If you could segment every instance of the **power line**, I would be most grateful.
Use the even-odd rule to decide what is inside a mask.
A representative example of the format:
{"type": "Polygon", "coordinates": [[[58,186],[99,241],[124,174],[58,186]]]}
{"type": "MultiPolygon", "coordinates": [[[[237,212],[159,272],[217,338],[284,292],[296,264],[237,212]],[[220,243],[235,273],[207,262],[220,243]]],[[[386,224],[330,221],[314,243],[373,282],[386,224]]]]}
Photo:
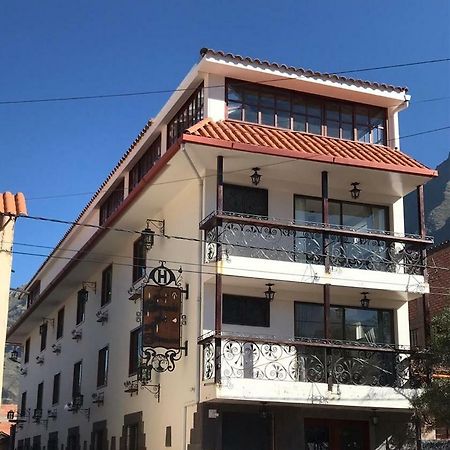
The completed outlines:
{"type": "Polygon", "coordinates": [[[433,133],[445,130],[450,129],[450,126],[445,126],[443,127],[430,130],[427,130],[420,132],[407,135],[401,137],[401,139],[404,139],[416,136],[433,133]]]}
{"type": "MultiPolygon", "coordinates": [[[[82,95],[78,96],[56,97],[51,97],[32,99],[28,99],[6,100],[0,101],[0,105],[24,104],[56,102],[77,101],[99,99],[118,98],[142,96],[162,94],[190,91],[193,91],[197,88],[179,88],[177,89],[165,89],[144,91],[128,92],[122,92],[110,94],[82,95]]],[[[373,71],[385,69],[405,67],[415,66],[438,63],[446,62],[450,61],[450,58],[440,58],[442,59],[425,60],[406,63],[372,67],[368,68],[363,68],[329,73],[332,75],[340,75],[353,73],[373,71]]],[[[291,77],[279,77],[273,79],[261,81],[259,82],[260,84],[283,80],[291,80],[291,77]]],[[[203,87],[206,89],[226,87],[222,84],[217,85],[203,87]]],[[[251,82],[242,82],[242,84],[251,84],[251,82]]]]}

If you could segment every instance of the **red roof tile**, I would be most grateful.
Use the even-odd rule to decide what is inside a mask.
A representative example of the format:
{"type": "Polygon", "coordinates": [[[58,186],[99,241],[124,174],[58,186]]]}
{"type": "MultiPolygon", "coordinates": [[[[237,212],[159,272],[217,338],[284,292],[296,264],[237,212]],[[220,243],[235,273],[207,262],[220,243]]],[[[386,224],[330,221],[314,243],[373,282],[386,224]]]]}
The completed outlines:
{"type": "Polygon", "coordinates": [[[402,152],[385,146],[327,137],[300,132],[229,120],[214,122],[208,118],[185,131],[184,138],[185,142],[194,142],[226,148],[245,151],[327,162],[336,164],[365,167],[374,169],[407,173],[431,177],[437,175],[436,171],[428,168],[419,162],[402,152]]]}
{"type": "Polygon", "coordinates": [[[341,76],[341,75],[330,73],[323,73],[299,67],[295,67],[259,59],[238,55],[231,53],[226,53],[222,51],[218,51],[208,48],[201,48],[200,53],[202,58],[206,55],[217,56],[244,63],[256,64],[260,66],[270,67],[278,70],[283,69],[287,71],[296,73],[306,77],[343,82],[344,83],[358,86],[367,87],[397,92],[407,92],[408,88],[381,83],[341,76]]]}
{"type": "Polygon", "coordinates": [[[26,203],[23,193],[18,193],[14,195],[8,191],[4,193],[0,193],[0,215],[7,215],[14,216],[27,215],[26,203]]]}

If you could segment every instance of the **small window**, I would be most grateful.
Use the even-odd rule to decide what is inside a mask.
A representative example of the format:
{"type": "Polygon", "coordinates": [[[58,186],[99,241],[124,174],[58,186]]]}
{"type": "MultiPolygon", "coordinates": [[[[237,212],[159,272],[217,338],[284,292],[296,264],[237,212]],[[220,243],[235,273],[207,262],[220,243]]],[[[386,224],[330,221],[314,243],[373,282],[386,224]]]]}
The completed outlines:
{"type": "Polygon", "coordinates": [[[159,135],[157,139],[153,142],[147,150],[130,171],[129,174],[129,192],[131,192],[144,177],[147,173],[153,166],[157,162],[161,155],[161,135],[159,135]]]}
{"type": "Polygon", "coordinates": [[[24,361],[24,363],[28,363],[29,362],[30,352],[30,338],[28,338],[25,343],[24,361]]]}
{"type": "Polygon", "coordinates": [[[28,308],[38,299],[40,292],[40,280],[36,280],[31,286],[27,297],[27,308],[28,308]]]}
{"type": "Polygon", "coordinates": [[[82,361],[80,361],[74,364],[73,374],[72,395],[72,399],[81,395],[81,391],[82,371],[82,361]]]}
{"type": "Polygon", "coordinates": [[[133,283],[139,280],[145,275],[146,269],[146,250],[144,240],[141,236],[134,242],[133,247],[133,258],[132,279],[133,283]]]}
{"type": "Polygon", "coordinates": [[[410,346],[413,347],[418,347],[419,343],[418,342],[418,329],[411,329],[410,332],[410,346]]]}
{"type": "Polygon", "coordinates": [[[57,324],[56,339],[60,339],[63,335],[64,325],[64,307],[58,311],[57,318],[57,324]]]}
{"type": "Polygon", "coordinates": [[[97,387],[101,387],[107,385],[107,380],[109,357],[109,347],[107,346],[98,351],[98,359],[97,382],[97,387]]]}
{"type": "Polygon", "coordinates": [[[85,317],[85,307],[87,300],[87,291],[83,289],[82,288],[79,292],[78,290],[77,298],[77,302],[76,321],[76,325],[77,325],[84,321],[85,317]]]}
{"type": "Polygon", "coordinates": [[[107,220],[119,207],[123,201],[124,197],[124,179],[122,178],[120,182],[111,190],[109,194],[100,207],[99,222],[100,225],[103,225],[107,220]]]}
{"type": "Polygon", "coordinates": [[[270,302],[264,298],[223,294],[223,323],[241,325],[251,326],[270,327],[270,302]]]}
{"type": "Polygon", "coordinates": [[[60,383],[61,375],[62,374],[58,373],[54,375],[53,386],[52,401],[52,405],[58,404],[59,402],[60,388],[60,383]]]}
{"type": "Polygon", "coordinates": [[[129,360],[129,376],[136,374],[138,372],[139,364],[139,352],[141,344],[142,336],[141,328],[140,327],[130,332],[129,360]]]}
{"type": "Polygon", "coordinates": [[[48,323],[46,322],[42,324],[41,324],[39,328],[40,336],[41,340],[40,345],[40,349],[41,351],[45,350],[47,341],[48,327],[48,323]]]}
{"type": "Polygon", "coordinates": [[[103,306],[107,304],[111,301],[112,295],[112,265],[109,265],[102,273],[102,279],[101,302],[101,306],[103,306]]]}
{"type": "Polygon", "coordinates": [[[27,392],[23,392],[21,395],[20,414],[21,418],[22,417],[26,415],[27,403],[27,392]]]}
{"type": "Polygon", "coordinates": [[[43,394],[44,384],[42,381],[38,386],[37,392],[36,405],[36,409],[42,411],[43,401],[43,394]]]}

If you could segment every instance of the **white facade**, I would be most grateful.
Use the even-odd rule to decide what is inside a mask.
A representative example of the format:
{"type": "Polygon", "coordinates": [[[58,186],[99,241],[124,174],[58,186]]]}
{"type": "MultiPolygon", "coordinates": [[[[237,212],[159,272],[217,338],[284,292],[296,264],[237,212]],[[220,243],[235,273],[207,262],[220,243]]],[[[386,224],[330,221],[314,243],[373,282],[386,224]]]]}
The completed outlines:
{"type": "MultiPolygon", "coordinates": [[[[225,417],[236,405],[237,411],[258,411],[262,405],[273,415],[271,449],[290,449],[303,444],[306,435],[303,418],[363,419],[367,424],[369,448],[377,448],[394,432],[392,425],[406,420],[409,413],[408,397],[414,394],[407,383],[400,387],[337,383],[325,378],[313,382],[300,372],[294,320],[295,302],[324,304],[324,285],[330,288],[332,306],[360,307],[361,291],[370,292],[371,308],[392,311],[393,346],[409,346],[407,302],[427,292],[429,288],[424,274],[409,271],[399,263],[392,271],[335,266],[329,270],[323,262],[280,260],[219,252],[222,260],[208,258],[208,234],[199,229],[199,223],[216,210],[217,157],[224,157],[224,183],[252,187],[249,176],[253,167],[260,167],[262,178],[258,187],[268,190],[268,217],[292,222],[294,194],[321,198],[321,173],[328,172],[330,199],[348,201],[350,182],[361,180],[365,203],[386,206],[389,219],[389,231],[393,238],[404,236],[402,197],[426,181],[430,175],[409,173],[335,164],[227,149],[187,141],[167,146],[168,123],[192,93],[191,89],[173,94],[161,112],[133,145],[123,161],[80,216],[79,223],[98,225],[100,208],[111,189],[124,177],[124,201],[104,224],[114,230],[77,226],[70,229],[52,256],[70,256],[72,260],[49,258],[30,283],[40,279],[41,297],[10,332],[8,338],[14,342],[31,342],[29,362],[22,365],[26,372],[21,381],[21,393],[26,392],[25,422],[16,437],[16,448],[26,448],[27,440],[40,435],[40,445],[50,449],[49,434],[58,431],[58,448],[72,448],[68,440],[69,429],[79,426],[79,448],[107,449],[232,449],[221,434],[225,429],[225,417]],[[140,302],[129,301],[132,284],[133,246],[147,219],[165,220],[164,236],[156,229],[155,244],[147,254],[147,273],[163,261],[175,272],[182,267],[181,288],[189,287],[189,297],[183,296],[181,312],[186,323],[181,326],[182,342],[188,341],[188,353],[175,362],[175,370],[152,374],[151,385],[159,385],[159,401],[147,385],[132,394],[124,392],[124,383],[136,379],[129,375],[130,332],[139,326],[140,302]],[[223,323],[220,331],[216,329],[216,283],[219,276],[223,294],[263,297],[266,283],[273,282],[276,295],[270,306],[270,326],[260,327],[223,323]],[[296,377],[283,381],[245,374],[246,357],[260,347],[251,340],[256,338],[277,344],[277,349],[287,355],[280,365],[282,370],[295,366],[296,377]],[[240,347],[238,377],[225,371],[226,363],[205,377],[207,345],[198,345],[199,338],[220,332],[240,347]],[[128,175],[138,160],[161,132],[161,158],[130,193],[128,175]],[[67,411],[66,405],[72,401],[73,368],[81,360],[82,364],[81,390],[84,404],[77,411],[67,411]],[[97,388],[98,351],[107,345],[109,350],[106,385],[97,388]],[[102,271],[112,264],[112,300],[101,308],[102,271]],[[84,320],[76,326],[77,294],[84,282],[89,293],[84,320]],[[276,432],[298,416],[298,424],[289,433],[299,433],[290,444],[276,432]],[[38,385],[43,382],[42,419],[36,423],[32,418],[36,403],[38,385]],[[50,318],[46,348],[41,352],[39,328],[45,318],[50,318]],[[58,403],[52,404],[53,376],[62,373],[58,403]],[[56,339],[58,310],[64,309],[64,330],[61,338],[56,339]],[[134,448],[128,425],[138,423],[138,440],[134,448]],[[98,322],[96,313],[107,310],[108,321],[98,322]],[[92,394],[104,395],[104,404],[94,404],[92,394]],[[106,430],[99,444],[94,436],[96,429],[106,430]],[[81,339],[73,339],[72,329],[81,331],[81,339]],[[294,410],[287,422],[280,418],[294,410]],[[75,258],[73,250],[84,252],[75,258]],[[48,418],[49,410],[57,416],[48,418]]],[[[398,112],[409,98],[406,92],[380,86],[371,86],[330,77],[304,75],[293,71],[207,52],[180,85],[181,89],[194,88],[204,82],[204,116],[218,122],[226,118],[226,78],[232,78],[386,108],[391,147],[398,146],[398,112]]],[[[215,348],[222,352],[226,343],[225,336],[215,348]]],[[[293,252],[293,239],[284,250],[293,252]]],[[[398,350],[399,361],[408,357],[398,350]]],[[[267,355],[261,365],[268,367],[267,355]]]]}

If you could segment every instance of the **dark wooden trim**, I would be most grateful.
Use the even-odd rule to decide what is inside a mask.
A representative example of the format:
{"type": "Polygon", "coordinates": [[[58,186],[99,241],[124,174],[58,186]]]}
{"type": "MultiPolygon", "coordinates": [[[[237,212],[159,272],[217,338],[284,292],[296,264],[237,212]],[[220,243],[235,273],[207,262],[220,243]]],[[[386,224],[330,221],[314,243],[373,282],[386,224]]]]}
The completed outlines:
{"type": "Polygon", "coordinates": [[[324,312],[324,331],[325,339],[330,339],[331,337],[330,320],[330,284],[324,284],[323,287],[324,312]]]}
{"type": "MultiPolygon", "coordinates": [[[[321,175],[321,189],[322,195],[321,199],[322,203],[322,222],[325,226],[329,227],[329,205],[328,172],[323,171],[321,175]]],[[[330,258],[328,253],[329,239],[329,232],[323,233],[322,251],[324,258],[325,272],[329,274],[331,269],[330,258]]],[[[294,199],[295,202],[295,196],[294,199]]]]}
{"type": "Polygon", "coordinates": [[[218,157],[217,155],[217,174],[216,197],[216,203],[217,207],[216,208],[220,214],[223,210],[223,187],[224,183],[223,174],[223,156],[219,155],[218,157]]]}

